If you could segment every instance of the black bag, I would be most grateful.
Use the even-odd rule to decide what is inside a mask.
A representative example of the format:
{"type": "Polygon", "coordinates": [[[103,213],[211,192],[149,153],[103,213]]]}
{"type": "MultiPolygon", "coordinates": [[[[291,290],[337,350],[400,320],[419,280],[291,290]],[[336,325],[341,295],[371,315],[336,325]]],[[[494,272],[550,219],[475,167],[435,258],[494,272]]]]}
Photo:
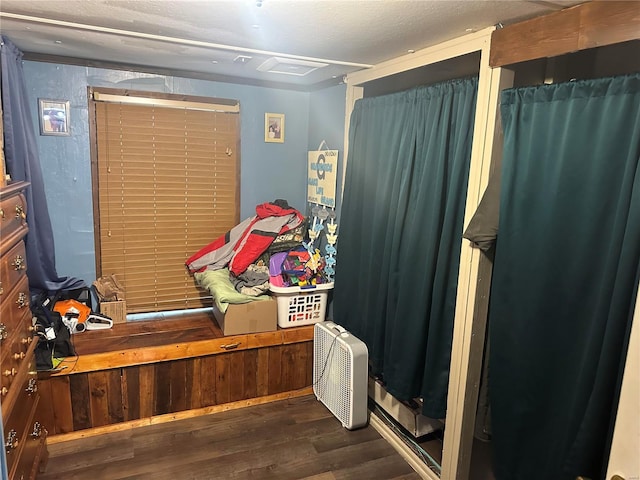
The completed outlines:
{"type": "Polygon", "coordinates": [[[32,302],[31,307],[32,314],[35,320],[35,330],[38,337],[38,344],[35,350],[36,368],[39,371],[53,370],[53,358],[70,357],[76,356],[75,349],[71,341],[71,334],[67,326],[63,323],[61,315],[57,312],[52,310],[54,303],[49,297],[40,295],[32,302]]]}

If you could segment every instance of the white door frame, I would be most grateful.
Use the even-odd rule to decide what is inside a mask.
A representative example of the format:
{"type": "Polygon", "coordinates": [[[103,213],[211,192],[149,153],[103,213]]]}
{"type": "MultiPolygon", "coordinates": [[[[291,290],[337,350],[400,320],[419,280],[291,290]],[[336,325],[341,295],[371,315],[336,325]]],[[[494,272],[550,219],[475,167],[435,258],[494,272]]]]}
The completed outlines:
{"type": "MultiPolygon", "coordinates": [[[[477,32],[382,63],[369,69],[349,74],[347,78],[343,175],[345,179],[347,161],[350,118],[356,101],[363,97],[365,83],[399,73],[479,51],[481,55],[477,100],[465,216],[465,226],[477,207],[487,184],[492,160],[499,142],[494,141],[500,133],[496,127],[498,120],[498,104],[500,89],[512,86],[513,76],[509,70],[489,68],[489,50],[494,26],[477,32]]],[[[446,429],[444,443],[441,480],[467,479],[470,463],[480,370],[486,313],[477,313],[476,296],[479,280],[487,285],[488,279],[479,279],[480,253],[466,240],[462,243],[447,403],[446,429]]],[[[422,477],[435,480],[439,478],[435,472],[420,472],[422,477]]]]}

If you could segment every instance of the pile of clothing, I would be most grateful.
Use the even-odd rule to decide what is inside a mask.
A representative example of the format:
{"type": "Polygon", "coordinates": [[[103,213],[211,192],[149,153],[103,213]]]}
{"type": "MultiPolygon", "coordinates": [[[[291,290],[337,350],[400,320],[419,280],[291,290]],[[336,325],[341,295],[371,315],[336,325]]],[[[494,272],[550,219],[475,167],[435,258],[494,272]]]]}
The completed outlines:
{"type": "MultiPolygon", "coordinates": [[[[297,210],[289,206],[287,201],[279,199],[272,202],[264,203],[256,206],[256,215],[245,220],[223,235],[191,256],[185,263],[190,272],[194,273],[197,282],[202,286],[212,286],[211,277],[207,278],[206,272],[218,271],[216,283],[228,270],[228,279],[238,293],[252,297],[262,295],[268,291],[270,283],[279,286],[301,286],[323,283],[323,274],[324,262],[319,251],[307,251],[308,244],[304,242],[307,231],[307,223],[303,215],[297,210]]],[[[235,296],[233,303],[241,303],[242,299],[235,296]]],[[[215,299],[217,293],[211,292],[215,299]]]]}

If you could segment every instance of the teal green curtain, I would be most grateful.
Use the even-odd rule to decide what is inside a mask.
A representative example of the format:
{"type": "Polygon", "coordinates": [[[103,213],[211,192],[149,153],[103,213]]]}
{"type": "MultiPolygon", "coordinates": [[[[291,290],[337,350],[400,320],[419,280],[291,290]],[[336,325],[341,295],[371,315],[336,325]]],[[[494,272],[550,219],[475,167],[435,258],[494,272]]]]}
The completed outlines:
{"type": "Polygon", "coordinates": [[[349,151],[339,235],[334,295],[334,319],[367,344],[373,373],[382,376],[389,392],[401,399],[423,398],[423,412],[430,417],[441,418],[445,416],[457,279],[477,89],[477,78],[457,80],[378,97],[361,99],[356,104],[352,114],[349,135],[349,151]]]}
{"type": "Polygon", "coordinates": [[[625,355],[640,267],[640,75],[635,75],[508,90],[502,93],[501,111],[504,129],[504,146],[500,214],[490,302],[490,392],[496,479],[574,480],[578,474],[595,479],[603,477],[608,432],[616,406],[617,384],[625,355]]]}

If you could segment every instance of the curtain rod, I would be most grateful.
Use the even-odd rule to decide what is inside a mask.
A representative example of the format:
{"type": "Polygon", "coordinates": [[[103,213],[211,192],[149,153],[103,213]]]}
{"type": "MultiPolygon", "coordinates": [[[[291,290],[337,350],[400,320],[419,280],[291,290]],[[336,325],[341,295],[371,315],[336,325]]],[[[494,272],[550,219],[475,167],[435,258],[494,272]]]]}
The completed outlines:
{"type": "Polygon", "coordinates": [[[240,109],[239,104],[227,105],[211,103],[184,101],[133,96],[117,95],[98,92],[93,92],[93,100],[101,102],[140,105],[155,106],[180,109],[208,111],[231,113],[238,113],[240,109]]]}

